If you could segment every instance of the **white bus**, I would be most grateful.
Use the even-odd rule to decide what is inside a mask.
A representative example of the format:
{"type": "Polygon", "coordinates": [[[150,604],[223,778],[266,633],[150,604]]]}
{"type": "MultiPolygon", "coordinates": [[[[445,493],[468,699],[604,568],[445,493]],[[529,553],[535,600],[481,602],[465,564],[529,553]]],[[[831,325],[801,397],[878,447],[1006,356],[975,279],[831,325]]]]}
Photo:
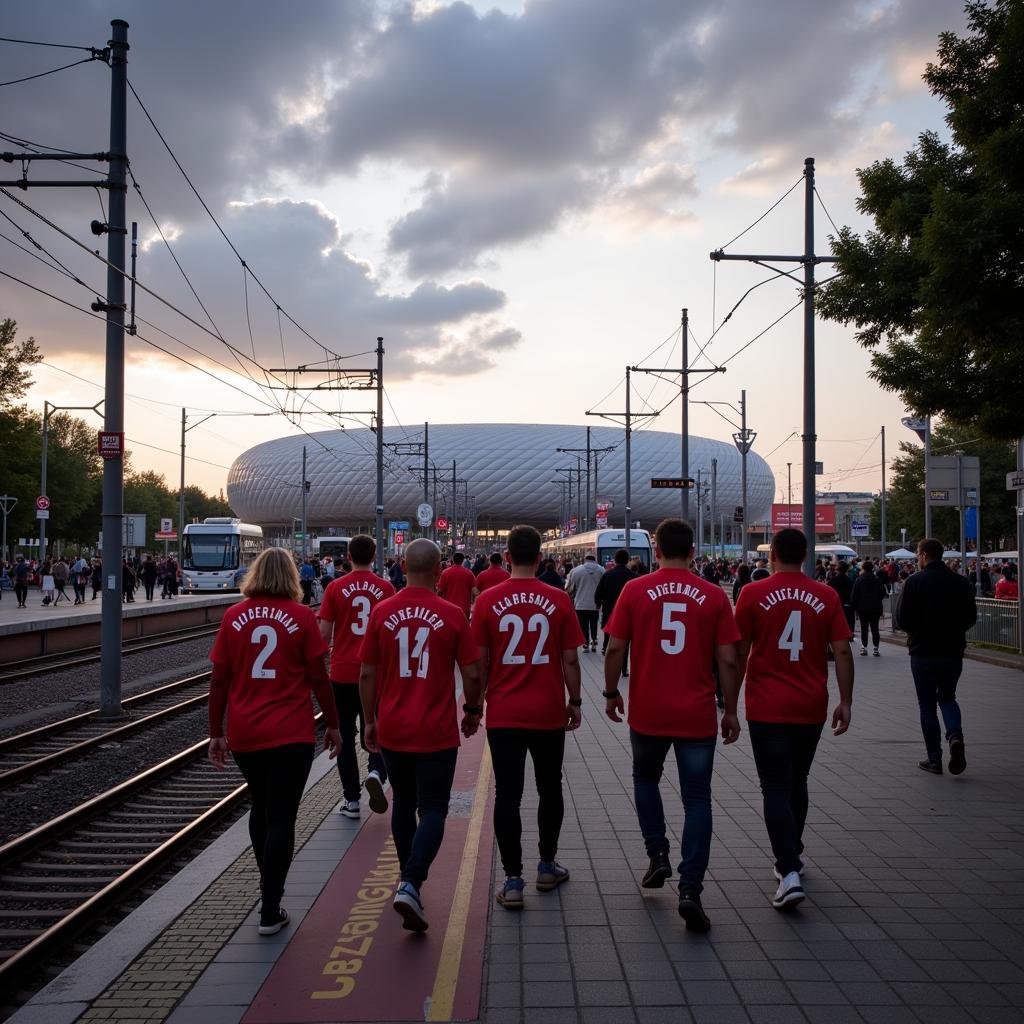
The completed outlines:
{"type": "Polygon", "coordinates": [[[220,517],[207,517],[202,523],[188,524],[184,527],[183,547],[181,563],[182,591],[186,593],[193,592],[238,591],[241,580],[256,557],[265,548],[262,527],[242,523],[238,518],[220,517]]]}
{"type": "MultiPolygon", "coordinates": [[[[859,558],[857,551],[847,545],[841,544],[815,544],[815,557],[828,561],[843,559],[850,560],[859,558]]],[[[771,548],[771,544],[762,544],[757,546],[756,553],[758,559],[767,559],[771,548]]]]}
{"type": "Polygon", "coordinates": [[[348,558],[348,549],[351,538],[347,536],[321,536],[316,538],[312,538],[310,542],[310,554],[316,558],[321,559],[328,557],[334,560],[348,558]]]}
{"type": "MultiPolygon", "coordinates": [[[[587,553],[593,553],[601,567],[612,562],[616,551],[627,547],[624,528],[596,530],[546,541],[542,545],[543,557],[559,560],[569,559],[578,564],[583,561],[587,553]]],[[[647,570],[651,570],[653,551],[650,534],[646,530],[632,529],[630,533],[628,547],[631,558],[638,557],[647,570]]]]}

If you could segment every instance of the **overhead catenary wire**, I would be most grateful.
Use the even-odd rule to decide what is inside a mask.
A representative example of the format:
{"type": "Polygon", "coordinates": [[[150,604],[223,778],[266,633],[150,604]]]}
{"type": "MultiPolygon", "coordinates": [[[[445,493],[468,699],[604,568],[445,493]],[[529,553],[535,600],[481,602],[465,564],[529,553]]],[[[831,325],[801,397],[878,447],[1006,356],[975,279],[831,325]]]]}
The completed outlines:
{"type": "Polygon", "coordinates": [[[94,52],[95,48],[88,45],[83,45],[59,43],[49,41],[31,40],[0,36],[0,43],[4,43],[54,48],[81,50],[88,52],[94,52]]]}
{"type": "Polygon", "coordinates": [[[46,71],[11,80],[0,82],[0,87],[10,86],[35,80],[55,74],[83,64],[90,63],[98,58],[94,56],[90,56],[46,71]]]}

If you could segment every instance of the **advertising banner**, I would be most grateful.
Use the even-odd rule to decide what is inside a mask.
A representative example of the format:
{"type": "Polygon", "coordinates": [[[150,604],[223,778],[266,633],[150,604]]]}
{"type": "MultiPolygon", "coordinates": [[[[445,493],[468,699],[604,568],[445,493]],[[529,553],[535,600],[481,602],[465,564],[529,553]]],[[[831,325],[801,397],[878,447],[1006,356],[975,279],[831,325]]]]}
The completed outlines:
{"type": "MultiPolygon", "coordinates": [[[[802,529],[802,505],[772,504],[772,528],[774,532],[788,527],[802,529]]],[[[836,530],[836,513],[834,504],[824,504],[818,503],[816,507],[815,534],[834,534],[836,530]]]]}

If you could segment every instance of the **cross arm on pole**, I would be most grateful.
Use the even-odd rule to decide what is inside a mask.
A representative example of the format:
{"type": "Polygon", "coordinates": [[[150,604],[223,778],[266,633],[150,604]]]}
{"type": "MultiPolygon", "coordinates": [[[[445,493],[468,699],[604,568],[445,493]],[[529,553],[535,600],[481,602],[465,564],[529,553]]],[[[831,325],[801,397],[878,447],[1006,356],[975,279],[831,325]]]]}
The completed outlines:
{"type": "Polygon", "coordinates": [[[837,263],[839,258],[827,256],[817,256],[766,254],[726,254],[722,249],[711,251],[709,258],[714,261],[743,261],[759,263],[764,262],[783,262],[803,264],[811,262],[816,263],[837,263]]]}

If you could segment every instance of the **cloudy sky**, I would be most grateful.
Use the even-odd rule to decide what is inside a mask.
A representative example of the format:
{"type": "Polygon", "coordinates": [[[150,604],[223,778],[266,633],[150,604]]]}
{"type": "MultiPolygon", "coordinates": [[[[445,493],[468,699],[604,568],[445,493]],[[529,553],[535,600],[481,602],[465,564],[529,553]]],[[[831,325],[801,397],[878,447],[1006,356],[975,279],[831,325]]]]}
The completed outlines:
{"type": "MultiPolygon", "coordinates": [[[[387,422],[561,422],[581,425],[564,442],[581,443],[587,410],[621,410],[625,364],[679,365],[679,309],[689,307],[693,364],[727,363],[727,371],[700,384],[692,399],[736,403],[745,387],[756,445],[785,487],[786,463],[793,462],[794,501],[800,497],[801,318],[793,312],[733,359],[733,355],[799,300],[795,283],[782,277],[752,293],[723,327],[720,322],[748,288],[771,275],[756,265],[711,262],[707,254],[739,234],[800,179],[805,155],[817,158],[819,196],[834,222],[858,225],[856,167],[905,151],[923,129],[943,130],[942,110],[919,80],[940,31],[964,27],[961,0],[482,0],[478,2],[339,0],[148,3],[69,0],[20,6],[4,27],[17,38],[103,46],[112,16],[130,21],[129,80],[256,282],[193,194],[134,99],[129,97],[130,213],[140,232],[139,279],[169,303],[139,295],[139,337],[128,340],[126,419],[136,464],[176,479],[179,408],[220,414],[190,433],[189,479],[216,490],[237,453],[263,439],[332,425],[327,413],[370,409],[369,394],[289,395],[259,369],[311,364],[337,353],[362,367],[378,333],[386,339],[387,422]],[[140,198],[145,197],[191,287],[163,244],[140,198]]],[[[904,408],[867,379],[868,357],[841,326],[818,325],[818,430],[825,488],[877,489],[880,474],[879,427],[885,423],[895,452],[904,408]]],[[[107,147],[109,71],[98,61],[4,88],[0,132],[40,145],[90,153],[107,147]]],[[[0,279],[0,311],[38,339],[48,362],[36,375],[35,404],[90,405],[101,397],[103,324],[8,279],[0,279]]],[[[106,279],[102,264],[1,194],[0,268],[85,310],[106,279]],[[88,288],[44,264],[51,254],[88,288]]],[[[14,193],[92,249],[89,224],[106,200],[91,188],[14,193]]],[[[801,186],[729,251],[794,253],[803,247],[801,186]]],[[[4,81],[70,63],[84,52],[2,44],[4,81]]],[[[692,432],[727,439],[729,407],[694,406],[692,432]]],[[[674,385],[646,377],[633,393],[634,408],[661,408],[674,385]]],[[[36,164],[35,177],[91,176],[87,170],[36,164]]],[[[819,205],[815,245],[824,253],[833,228],[819,205]]],[[[678,399],[652,425],[678,430],[678,399]]]]}

